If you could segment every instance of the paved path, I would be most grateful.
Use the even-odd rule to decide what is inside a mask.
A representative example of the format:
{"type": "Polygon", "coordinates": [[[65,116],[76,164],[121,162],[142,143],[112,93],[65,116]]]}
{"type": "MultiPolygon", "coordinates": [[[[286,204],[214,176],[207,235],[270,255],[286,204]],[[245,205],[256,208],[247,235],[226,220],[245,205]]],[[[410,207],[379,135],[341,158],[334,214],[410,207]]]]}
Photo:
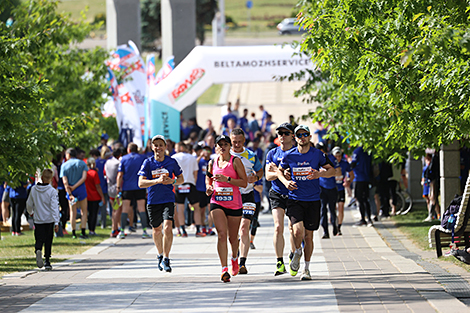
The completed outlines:
{"type": "Polygon", "coordinates": [[[398,254],[387,246],[374,228],[352,228],[353,217],[351,212],[347,213],[342,236],[325,240],[319,239],[323,231],[315,232],[315,252],[310,266],[313,281],[300,281],[299,277],[292,277],[287,274],[273,277],[275,259],[272,246],[272,220],[269,214],[260,216],[261,225],[255,240],[256,250],[251,250],[247,261],[249,274],[236,276],[227,284],[220,282],[220,268],[216,255],[216,237],[196,238],[175,238],[171,255],[173,273],[158,272],[155,259],[156,251],[151,241],[142,239],[136,234],[122,240],[110,239],[74,259],[55,266],[52,272],[39,271],[11,274],[0,281],[0,312],[132,312],[136,311],[143,312],[258,312],[262,311],[281,312],[349,312],[353,311],[378,312],[396,311],[417,312],[463,312],[470,311],[464,304],[447,293],[431,275],[413,261],[398,254]]]}

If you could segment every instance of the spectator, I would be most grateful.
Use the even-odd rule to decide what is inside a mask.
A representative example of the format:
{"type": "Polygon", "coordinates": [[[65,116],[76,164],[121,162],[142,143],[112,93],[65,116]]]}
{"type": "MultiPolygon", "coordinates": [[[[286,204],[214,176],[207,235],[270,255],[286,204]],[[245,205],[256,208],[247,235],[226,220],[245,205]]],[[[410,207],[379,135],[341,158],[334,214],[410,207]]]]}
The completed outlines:
{"type": "Polygon", "coordinates": [[[72,235],[74,239],[77,238],[76,233],[77,206],[81,208],[81,232],[80,239],[89,239],[86,234],[87,212],[87,196],[85,182],[87,175],[87,166],[85,162],[78,158],[77,151],[74,149],[70,148],[65,151],[66,162],[62,165],[60,173],[60,178],[62,178],[69,202],[70,212],[70,221],[72,228],[72,235]]]}
{"type": "Polygon", "coordinates": [[[235,125],[236,125],[236,121],[238,120],[237,116],[233,114],[230,108],[226,109],[228,110],[227,114],[222,117],[222,120],[219,129],[219,131],[222,131],[223,129],[228,127],[228,122],[231,118],[232,119],[235,121],[235,125]]]}
{"type": "Polygon", "coordinates": [[[39,269],[45,266],[45,270],[53,270],[50,261],[53,238],[54,231],[58,232],[59,216],[59,205],[57,192],[51,185],[53,177],[53,171],[49,169],[42,170],[41,179],[42,182],[32,187],[26,204],[28,213],[33,214],[35,229],[34,228],[36,263],[39,269]],[[44,253],[45,263],[43,262],[42,255],[42,249],[43,245],[45,249],[44,253]]]}
{"type": "Polygon", "coordinates": [[[262,116],[261,118],[261,122],[260,125],[261,129],[265,129],[266,127],[266,122],[268,115],[269,115],[267,111],[265,110],[263,105],[260,105],[259,108],[261,112],[262,116]]]}
{"type": "MultiPolygon", "coordinates": [[[[245,108],[243,111],[243,116],[238,119],[238,127],[242,129],[246,134],[249,134],[250,132],[250,128],[248,120],[248,109],[245,108]]],[[[251,137],[250,140],[252,139],[251,137]]]]}
{"type": "Polygon", "coordinates": [[[229,136],[232,130],[236,128],[236,120],[234,118],[230,118],[227,123],[227,127],[224,127],[222,131],[222,134],[226,136],[229,136]]]}
{"type": "Polygon", "coordinates": [[[112,148],[111,147],[107,145],[107,143],[109,139],[109,135],[105,133],[104,132],[101,136],[101,141],[100,139],[101,144],[102,145],[98,146],[97,150],[100,151],[101,151],[102,147],[108,147],[112,152],[112,148]]]}
{"type": "Polygon", "coordinates": [[[249,128],[250,140],[253,140],[256,133],[261,130],[261,129],[257,120],[256,121],[256,116],[254,112],[252,112],[251,115],[251,119],[249,122],[249,128]]]}
{"type": "Polygon", "coordinates": [[[99,175],[96,166],[96,162],[94,158],[90,157],[87,161],[88,170],[86,179],[85,184],[87,192],[88,210],[88,223],[89,233],[92,237],[96,235],[95,229],[97,224],[97,218],[100,205],[100,202],[103,203],[106,201],[101,188],[99,175]]]}
{"type": "Polygon", "coordinates": [[[214,128],[211,120],[209,118],[206,123],[207,126],[208,127],[200,132],[199,141],[204,141],[207,136],[210,135],[214,136],[215,139],[216,133],[216,132],[214,128]]]}
{"type": "Polygon", "coordinates": [[[26,188],[28,187],[28,182],[24,182],[18,187],[14,188],[10,186],[6,186],[5,192],[8,192],[10,200],[11,206],[11,230],[13,236],[19,236],[24,234],[21,230],[21,215],[25,212],[26,206],[27,192],[26,188]]]}
{"type": "Polygon", "coordinates": [[[111,206],[113,208],[112,219],[112,228],[111,237],[117,237],[119,232],[119,228],[122,211],[122,205],[115,205],[116,197],[118,196],[117,187],[117,180],[118,168],[120,163],[120,159],[122,155],[122,148],[113,150],[113,156],[105,164],[105,169],[108,188],[108,193],[111,206]]]}

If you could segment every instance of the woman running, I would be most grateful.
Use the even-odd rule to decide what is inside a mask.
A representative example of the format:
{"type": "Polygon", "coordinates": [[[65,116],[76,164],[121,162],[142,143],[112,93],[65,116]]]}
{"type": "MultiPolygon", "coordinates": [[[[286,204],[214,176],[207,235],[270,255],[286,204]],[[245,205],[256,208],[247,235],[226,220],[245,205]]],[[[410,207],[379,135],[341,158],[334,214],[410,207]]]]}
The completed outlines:
{"type": "Polygon", "coordinates": [[[218,235],[217,249],[222,268],[221,280],[224,282],[230,282],[231,275],[228,273],[227,260],[228,255],[227,236],[230,242],[232,253],[232,276],[237,275],[239,270],[238,259],[238,250],[239,246],[238,233],[242,215],[242,202],[239,187],[247,187],[247,176],[241,160],[237,157],[230,155],[231,145],[231,141],[229,137],[222,134],[216,138],[216,148],[217,158],[210,162],[207,172],[206,183],[206,191],[207,195],[212,195],[211,200],[210,208],[212,216],[218,235]]]}

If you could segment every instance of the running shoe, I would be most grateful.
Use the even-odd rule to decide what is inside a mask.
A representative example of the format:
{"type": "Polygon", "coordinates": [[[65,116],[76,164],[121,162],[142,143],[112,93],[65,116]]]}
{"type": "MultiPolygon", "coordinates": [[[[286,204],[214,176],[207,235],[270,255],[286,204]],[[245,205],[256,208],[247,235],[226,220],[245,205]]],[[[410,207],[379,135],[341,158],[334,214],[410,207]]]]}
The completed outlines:
{"type": "Polygon", "coordinates": [[[240,265],[239,274],[246,274],[248,273],[247,269],[245,265],[242,265],[241,267],[240,265]]]}
{"type": "Polygon", "coordinates": [[[72,236],[73,239],[77,239],[77,236],[75,235],[72,236]]]}
{"type": "Polygon", "coordinates": [[[293,257],[289,265],[290,271],[291,276],[296,276],[300,266],[300,261],[302,254],[302,252],[299,253],[301,254],[295,253],[294,253],[293,257]]]}
{"type": "Polygon", "coordinates": [[[118,236],[119,232],[118,230],[113,230],[110,235],[110,237],[115,238],[118,236]]]}
{"type": "Polygon", "coordinates": [[[52,270],[52,267],[49,261],[46,260],[45,265],[45,270],[48,271],[52,270]]]}
{"type": "Polygon", "coordinates": [[[206,237],[207,236],[206,233],[202,232],[197,232],[195,236],[198,237],[206,237]]]}
{"type": "Polygon", "coordinates": [[[322,239],[329,239],[330,238],[329,233],[324,233],[324,236],[323,234],[322,239]]]}
{"type": "Polygon", "coordinates": [[[171,272],[172,270],[172,268],[170,266],[170,260],[167,258],[163,260],[163,269],[167,272],[171,272]]]}
{"type": "Polygon", "coordinates": [[[38,267],[38,268],[42,268],[44,265],[44,263],[42,257],[42,252],[41,250],[37,250],[36,253],[36,263],[38,267]]]}
{"type": "Polygon", "coordinates": [[[231,278],[230,274],[228,272],[228,268],[225,268],[222,273],[221,277],[221,281],[223,281],[225,283],[230,282],[230,278],[231,278]]]}
{"type": "Polygon", "coordinates": [[[161,256],[157,256],[158,261],[158,265],[157,265],[159,270],[162,271],[163,271],[162,263],[163,261],[163,255],[159,255],[161,256]]]}
{"type": "Polygon", "coordinates": [[[129,231],[132,232],[136,232],[136,228],[131,226],[129,226],[129,231]]]}
{"type": "Polygon", "coordinates": [[[124,239],[126,236],[124,232],[125,231],[120,231],[117,237],[119,238],[117,239],[124,239]]]}
{"type": "Polygon", "coordinates": [[[373,227],[374,225],[372,221],[370,221],[367,223],[367,227],[373,227]]]}
{"type": "Polygon", "coordinates": [[[338,236],[342,236],[341,228],[340,230],[339,228],[337,235],[338,236]]]}
{"type": "Polygon", "coordinates": [[[357,227],[366,226],[367,224],[365,221],[361,220],[357,222],[353,225],[353,227],[357,227]]]}
{"type": "Polygon", "coordinates": [[[91,236],[97,236],[96,232],[90,231],[89,234],[91,236]]]}
{"type": "Polygon", "coordinates": [[[81,239],[89,239],[89,237],[87,236],[88,235],[82,234],[78,237],[81,239]]]}
{"type": "Polygon", "coordinates": [[[250,249],[256,249],[255,244],[254,246],[253,242],[250,242],[250,249]]]}
{"type": "Polygon", "coordinates": [[[303,281],[307,280],[311,280],[312,279],[310,273],[311,272],[307,269],[305,269],[302,274],[301,276],[301,280],[303,281]]]}
{"type": "Polygon", "coordinates": [[[146,231],[143,231],[142,236],[143,239],[151,238],[153,236],[149,235],[146,231]]]}
{"type": "Polygon", "coordinates": [[[212,229],[209,234],[209,236],[215,236],[216,234],[212,229]]]}
{"type": "Polygon", "coordinates": [[[236,276],[239,272],[240,268],[238,262],[238,258],[235,260],[231,259],[232,269],[232,276],[236,276]]]}
{"type": "Polygon", "coordinates": [[[188,237],[188,236],[187,232],[183,232],[182,235],[182,237],[188,237]]]}
{"type": "Polygon", "coordinates": [[[283,274],[286,273],[285,265],[282,261],[278,261],[276,265],[276,271],[274,275],[274,276],[278,276],[283,274]]]}

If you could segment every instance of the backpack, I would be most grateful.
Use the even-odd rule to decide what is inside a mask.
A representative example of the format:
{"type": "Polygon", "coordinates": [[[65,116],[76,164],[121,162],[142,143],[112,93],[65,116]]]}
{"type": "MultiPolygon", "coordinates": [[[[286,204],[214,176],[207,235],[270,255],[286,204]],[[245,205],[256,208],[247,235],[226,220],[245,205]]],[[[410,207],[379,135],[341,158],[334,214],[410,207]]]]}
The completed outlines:
{"type": "Polygon", "coordinates": [[[451,202],[447,208],[443,216],[441,221],[441,225],[442,227],[450,230],[454,225],[456,216],[460,208],[460,205],[463,197],[456,194],[451,202]]]}

